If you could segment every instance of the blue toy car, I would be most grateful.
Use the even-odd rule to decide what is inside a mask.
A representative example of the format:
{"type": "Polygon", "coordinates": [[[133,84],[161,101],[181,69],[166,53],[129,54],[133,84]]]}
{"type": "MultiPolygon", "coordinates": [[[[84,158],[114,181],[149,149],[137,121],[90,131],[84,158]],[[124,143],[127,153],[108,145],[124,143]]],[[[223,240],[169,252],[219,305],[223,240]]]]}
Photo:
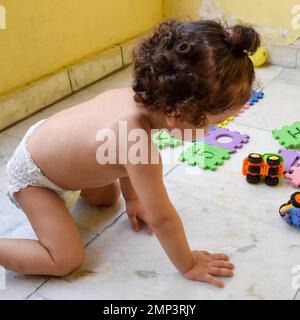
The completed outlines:
{"type": "Polygon", "coordinates": [[[300,231],[300,192],[296,192],[291,196],[290,201],[280,207],[279,212],[281,216],[288,224],[293,225],[300,231]]]}

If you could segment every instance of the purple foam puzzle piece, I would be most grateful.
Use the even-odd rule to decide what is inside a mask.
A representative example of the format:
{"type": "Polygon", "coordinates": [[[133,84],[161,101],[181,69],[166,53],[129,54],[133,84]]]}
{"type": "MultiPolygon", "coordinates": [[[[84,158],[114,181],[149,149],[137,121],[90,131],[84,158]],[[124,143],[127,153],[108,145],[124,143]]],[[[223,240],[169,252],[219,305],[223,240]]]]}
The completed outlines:
{"type": "Polygon", "coordinates": [[[282,147],[279,151],[279,155],[280,153],[283,157],[285,161],[284,162],[284,169],[285,173],[289,172],[294,165],[299,159],[300,161],[300,153],[294,150],[287,150],[283,148],[282,147]]]}
{"type": "Polygon", "coordinates": [[[243,147],[243,144],[248,143],[250,137],[247,135],[243,135],[236,131],[230,131],[229,129],[225,128],[219,128],[214,131],[210,132],[209,134],[205,136],[204,140],[214,146],[217,146],[225,150],[229,150],[233,153],[234,153],[239,149],[243,147]],[[227,137],[232,139],[232,141],[228,143],[224,143],[217,141],[222,137],[227,137]]]}

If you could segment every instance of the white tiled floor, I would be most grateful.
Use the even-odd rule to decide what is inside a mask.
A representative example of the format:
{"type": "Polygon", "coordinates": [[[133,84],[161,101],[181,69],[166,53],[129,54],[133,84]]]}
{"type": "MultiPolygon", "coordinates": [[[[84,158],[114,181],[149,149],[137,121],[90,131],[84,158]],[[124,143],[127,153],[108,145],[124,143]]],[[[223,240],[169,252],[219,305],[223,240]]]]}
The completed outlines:
{"type": "MultiPolygon", "coordinates": [[[[73,206],[72,213],[86,244],[86,260],[81,269],[64,278],[30,277],[7,272],[7,289],[0,292],[0,299],[200,299],[287,299],[300,298],[292,286],[292,269],[294,265],[300,265],[300,233],[283,222],[278,214],[278,207],[287,200],[294,189],[284,181],[275,189],[263,185],[255,186],[248,185],[240,174],[242,159],[250,152],[277,152],[280,146],[272,137],[271,130],[299,119],[300,104],[300,72],[284,69],[274,66],[268,66],[257,70],[258,80],[265,88],[266,98],[230,124],[229,128],[251,135],[250,142],[215,172],[204,171],[181,164],[166,165],[164,169],[166,185],[170,196],[184,223],[186,232],[192,248],[228,252],[237,268],[234,278],[225,280],[226,287],[223,291],[201,283],[191,282],[181,277],[167,259],[155,237],[150,237],[144,232],[137,234],[132,232],[125,212],[123,200],[117,207],[103,210],[89,206],[79,200],[73,206]]],[[[5,164],[20,139],[31,124],[58,111],[90,98],[107,89],[129,85],[131,69],[128,68],[103,80],[8,129],[0,135],[0,237],[29,237],[34,238],[34,234],[23,213],[15,208],[5,196],[4,185],[5,164]]],[[[161,151],[165,160],[168,156],[168,149],[161,151]]]]}

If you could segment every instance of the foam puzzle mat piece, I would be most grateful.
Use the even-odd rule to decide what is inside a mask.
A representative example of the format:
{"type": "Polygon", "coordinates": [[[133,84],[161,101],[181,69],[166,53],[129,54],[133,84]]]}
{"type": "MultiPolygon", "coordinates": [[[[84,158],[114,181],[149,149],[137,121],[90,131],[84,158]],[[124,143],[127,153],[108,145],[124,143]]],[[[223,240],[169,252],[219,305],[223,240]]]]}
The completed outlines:
{"type": "Polygon", "coordinates": [[[205,136],[204,141],[214,146],[217,146],[225,150],[230,150],[234,154],[237,150],[242,148],[244,144],[248,143],[250,138],[248,135],[243,135],[240,133],[236,131],[232,131],[226,128],[218,128],[207,135],[205,136]],[[231,139],[231,141],[227,143],[224,143],[218,140],[223,137],[227,137],[231,139]]]}
{"type": "Polygon", "coordinates": [[[226,119],[226,120],[221,123],[217,124],[217,127],[220,128],[221,128],[227,125],[235,119],[235,116],[232,116],[226,119]]]}
{"type": "Polygon", "coordinates": [[[283,157],[285,161],[284,162],[284,170],[287,174],[290,171],[293,166],[293,164],[294,166],[299,159],[300,161],[300,152],[298,152],[294,150],[289,150],[282,148],[279,151],[279,155],[280,153],[283,157]]]}
{"type": "Polygon", "coordinates": [[[289,126],[285,126],[280,129],[276,129],[272,131],[273,135],[274,138],[278,140],[280,144],[284,146],[285,148],[290,149],[300,148],[300,121],[293,123],[293,125],[289,126]]]}
{"type": "Polygon", "coordinates": [[[170,136],[166,131],[163,130],[153,135],[153,141],[156,146],[160,149],[162,149],[168,147],[174,148],[178,146],[183,144],[183,141],[178,140],[170,136]]]}
{"type": "Polygon", "coordinates": [[[286,180],[288,180],[294,187],[299,188],[300,188],[300,161],[299,161],[291,168],[290,172],[285,175],[286,180]]]}
{"type": "Polygon", "coordinates": [[[187,150],[182,152],[179,158],[180,162],[185,162],[192,166],[197,166],[206,170],[210,170],[215,171],[217,167],[223,165],[224,161],[229,159],[231,152],[228,150],[224,150],[217,146],[213,146],[208,143],[201,142],[197,141],[192,144],[187,150]]]}
{"type": "Polygon", "coordinates": [[[236,117],[241,115],[241,114],[245,113],[246,110],[250,109],[250,103],[248,103],[246,104],[242,107],[240,111],[236,116],[236,117]]]}
{"type": "Polygon", "coordinates": [[[259,100],[263,99],[264,97],[264,93],[261,91],[252,90],[251,96],[249,100],[249,103],[251,106],[259,102],[259,100]]]}

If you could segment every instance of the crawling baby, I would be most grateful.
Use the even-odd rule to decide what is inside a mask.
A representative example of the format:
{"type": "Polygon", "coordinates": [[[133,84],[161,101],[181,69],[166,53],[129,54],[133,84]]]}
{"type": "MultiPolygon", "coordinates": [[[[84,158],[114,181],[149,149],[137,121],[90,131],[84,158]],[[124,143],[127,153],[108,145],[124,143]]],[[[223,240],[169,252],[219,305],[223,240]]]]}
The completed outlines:
{"type": "Polygon", "coordinates": [[[191,133],[189,140],[197,138],[197,130],[202,129],[207,132],[212,125],[219,123],[238,112],[249,98],[255,75],[252,63],[247,52],[255,52],[260,43],[258,34],[251,28],[238,25],[229,29],[214,21],[181,22],[176,20],[168,20],[161,23],[149,36],[144,38],[134,49],[133,82],[131,87],[107,91],[92,99],[56,114],[35,124],[27,132],[7,165],[7,191],[11,199],[27,216],[39,240],[0,239],[0,265],[10,270],[26,274],[63,276],[78,268],[84,260],[84,248],[81,238],[64,200],[67,192],[77,190],[84,201],[97,206],[110,206],[115,204],[122,194],[126,202],[127,213],[134,230],[138,231],[145,223],[150,234],[155,234],[167,256],[180,273],[188,279],[207,282],[218,287],[225,286],[219,277],[232,277],[234,266],[225,254],[214,254],[204,251],[191,250],[185,235],[183,224],[168,196],[163,180],[161,158],[151,139],[153,129],[160,130],[164,128],[182,134],[187,130],[191,133]],[[125,141],[120,131],[125,124],[129,135],[133,136],[125,141]],[[138,129],[141,134],[138,149],[133,138],[138,129]],[[136,155],[141,161],[136,161],[132,154],[136,155]]]}

